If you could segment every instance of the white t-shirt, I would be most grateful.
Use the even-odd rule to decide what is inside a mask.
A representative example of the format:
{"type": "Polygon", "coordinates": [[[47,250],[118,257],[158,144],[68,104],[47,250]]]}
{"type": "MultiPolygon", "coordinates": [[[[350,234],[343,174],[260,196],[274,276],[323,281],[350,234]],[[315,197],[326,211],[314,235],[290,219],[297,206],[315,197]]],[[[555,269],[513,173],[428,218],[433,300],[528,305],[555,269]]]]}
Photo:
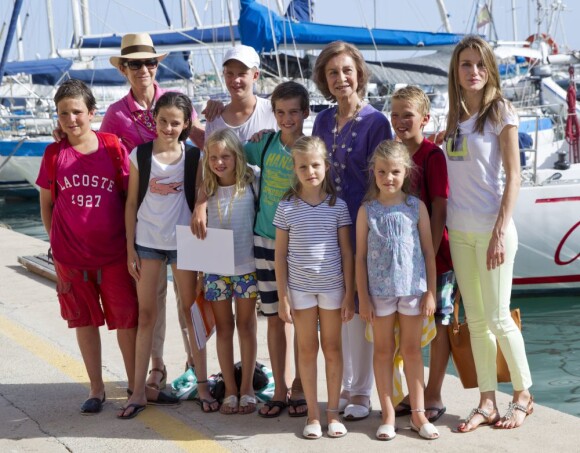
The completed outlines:
{"type": "Polygon", "coordinates": [[[289,232],[289,238],[287,258],[288,264],[288,287],[293,290],[305,292],[330,292],[344,287],[342,260],[338,239],[338,229],[352,224],[346,203],[341,199],[337,199],[334,206],[329,205],[330,195],[324,201],[314,207],[296,196],[289,200],[280,201],[273,222],[275,227],[289,232]]]}
{"type": "Polygon", "coordinates": [[[243,194],[235,196],[235,186],[218,186],[217,192],[208,199],[207,207],[208,211],[208,227],[233,230],[234,238],[234,247],[235,275],[243,275],[256,271],[253,249],[253,229],[255,206],[255,193],[257,197],[258,185],[258,174],[253,184],[253,189],[248,185],[243,194]]]}
{"type": "MultiPolygon", "coordinates": [[[[136,236],[136,244],[147,247],[163,250],[177,250],[176,233],[176,225],[190,225],[191,213],[183,190],[184,176],[185,153],[182,144],[182,156],[178,163],[169,165],[161,163],[153,155],[151,159],[151,170],[147,192],[137,213],[136,236]]],[[[129,155],[131,163],[138,169],[137,154],[137,147],[129,155]]]]}
{"type": "Polygon", "coordinates": [[[477,114],[467,120],[459,123],[458,135],[453,146],[446,146],[445,152],[447,161],[449,188],[449,196],[447,210],[447,225],[449,229],[467,232],[488,232],[492,230],[497,219],[503,193],[503,183],[501,179],[501,170],[502,162],[499,141],[499,136],[503,129],[508,125],[518,126],[519,122],[517,115],[509,104],[503,103],[499,105],[501,121],[494,124],[489,120],[485,123],[483,135],[474,130],[477,114]]]}
{"type": "Polygon", "coordinates": [[[254,111],[244,123],[238,126],[232,126],[226,123],[221,115],[210,122],[206,122],[205,135],[206,139],[213,131],[225,128],[230,128],[238,137],[243,144],[251,138],[253,134],[265,129],[269,129],[278,130],[276,120],[269,100],[256,96],[257,102],[254,111]]]}

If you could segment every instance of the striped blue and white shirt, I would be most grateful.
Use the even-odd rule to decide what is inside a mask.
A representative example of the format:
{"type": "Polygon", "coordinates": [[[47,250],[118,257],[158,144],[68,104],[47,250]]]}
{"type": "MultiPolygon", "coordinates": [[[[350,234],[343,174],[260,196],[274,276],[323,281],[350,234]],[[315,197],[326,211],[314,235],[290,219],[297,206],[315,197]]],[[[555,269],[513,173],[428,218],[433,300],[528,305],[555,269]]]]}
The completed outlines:
{"type": "Polygon", "coordinates": [[[329,205],[330,195],[324,201],[314,207],[296,196],[289,200],[280,201],[273,222],[275,227],[282,230],[288,231],[289,239],[287,260],[288,264],[288,287],[293,290],[305,292],[330,292],[344,287],[344,281],[341,254],[338,239],[338,229],[352,224],[346,203],[338,198],[334,206],[329,205]]]}

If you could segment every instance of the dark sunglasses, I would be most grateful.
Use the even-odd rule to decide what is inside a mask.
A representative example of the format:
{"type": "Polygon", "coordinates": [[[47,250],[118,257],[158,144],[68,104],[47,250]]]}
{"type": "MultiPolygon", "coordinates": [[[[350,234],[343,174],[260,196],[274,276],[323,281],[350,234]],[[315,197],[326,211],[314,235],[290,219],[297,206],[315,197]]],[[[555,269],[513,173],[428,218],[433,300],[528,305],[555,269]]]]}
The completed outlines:
{"type": "Polygon", "coordinates": [[[156,59],[151,59],[147,60],[129,60],[123,63],[124,66],[127,67],[132,70],[139,70],[144,64],[147,69],[152,69],[157,68],[158,64],[158,60],[156,59]]]}

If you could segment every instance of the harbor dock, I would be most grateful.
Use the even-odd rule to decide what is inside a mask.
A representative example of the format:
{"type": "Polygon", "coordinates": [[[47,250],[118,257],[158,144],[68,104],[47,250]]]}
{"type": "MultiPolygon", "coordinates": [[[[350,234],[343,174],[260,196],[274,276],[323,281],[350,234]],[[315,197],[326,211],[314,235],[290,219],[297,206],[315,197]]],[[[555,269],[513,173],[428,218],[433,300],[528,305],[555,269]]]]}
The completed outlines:
{"type": "MultiPolygon", "coordinates": [[[[448,411],[436,422],[441,437],[433,441],[423,440],[409,428],[409,417],[397,418],[397,437],[388,443],[375,440],[375,432],[380,423],[380,406],[375,393],[372,398],[373,411],[366,420],[344,423],[349,432],[344,438],[332,439],[325,435],[320,440],[306,440],[300,435],[306,418],[290,418],[285,410],[279,418],[265,419],[254,414],[240,415],[204,414],[196,403],[187,400],[177,407],[162,408],[150,406],[133,420],[118,420],[115,413],[126,400],[126,376],[115,333],[102,327],[103,371],[106,383],[106,402],[102,412],[94,416],[81,416],[79,409],[88,394],[88,382],[74,333],[61,317],[54,282],[27,270],[18,260],[19,256],[46,254],[48,243],[0,227],[0,400],[0,452],[82,453],[138,451],[142,453],[179,452],[321,452],[330,451],[371,452],[394,448],[400,451],[459,452],[580,452],[578,432],[580,419],[535,403],[534,412],[519,429],[499,430],[484,426],[469,434],[459,434],[452,431],[478,402],[478,389],[464,390],[456,376],[447,375],[442,395],[448,411]]],[[[167,302],[167,329],[164,358],[167,366],[169,383],[183,372],[185,359],[173,293],[169,290],[167,302]]],[[[258,316],[258,361],[269,366],[266,336],[267,319],[258,316]]],[[[208,369],[211,374],[219,371],[214,335],[208,347],[208,369]]],[[[326,387],[322,355],[319,353],[318,390],[320,400],[325,401],[326,387]]],[[[501,413],[505,412],[512,395],[498,392],[498,403],[501,413]]]]}

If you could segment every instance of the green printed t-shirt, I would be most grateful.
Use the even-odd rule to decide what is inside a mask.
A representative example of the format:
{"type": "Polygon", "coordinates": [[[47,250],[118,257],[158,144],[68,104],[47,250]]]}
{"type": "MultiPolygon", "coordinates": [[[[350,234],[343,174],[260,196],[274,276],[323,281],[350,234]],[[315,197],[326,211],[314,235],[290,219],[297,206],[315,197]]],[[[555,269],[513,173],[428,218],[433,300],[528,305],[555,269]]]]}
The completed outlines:
{"type": "MultiPolygon", "coordinates": [[[[279,202],[292,183],[293,175],[293,162],[289,152],[280,141],[280,132],[276,132],[266,152],[261,170],[261,191],[259,197],[259,208],[254,229],[254,233],[260,236],[275,240],[276,229],[272,223],[279,202]]],[[[259,143],[247,142],[244,146],[245,153],[249,164],[260,166],[262,153],[267,141],[271,134],[264,134],[259,143]]]]}

